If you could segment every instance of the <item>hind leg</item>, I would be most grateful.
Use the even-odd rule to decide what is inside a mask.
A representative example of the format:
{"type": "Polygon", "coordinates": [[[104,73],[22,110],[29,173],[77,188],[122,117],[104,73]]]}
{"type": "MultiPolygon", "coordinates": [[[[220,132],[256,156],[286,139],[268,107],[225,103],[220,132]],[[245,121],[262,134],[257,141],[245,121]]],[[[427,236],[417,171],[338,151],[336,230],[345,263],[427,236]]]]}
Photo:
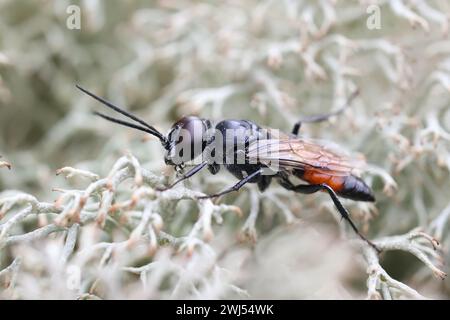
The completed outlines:
{"type": "Polygon", "coordinates": [[[305,194],[311,194],[315,193],[319,191],[326,191],[331,198],[336,208],[340,214],[343,219],[347,220],[351,227],[358,236],[372,247],[379,253],[382,251],[379,248],[364,236],[360,233],[356,226],[351,219],[347,209],[343,206],[338,197],[332,188],[326,184],[312,185],[294,185],[286,179],[284,179],[279,182],[285,188],[292,191],[305,194]]]}

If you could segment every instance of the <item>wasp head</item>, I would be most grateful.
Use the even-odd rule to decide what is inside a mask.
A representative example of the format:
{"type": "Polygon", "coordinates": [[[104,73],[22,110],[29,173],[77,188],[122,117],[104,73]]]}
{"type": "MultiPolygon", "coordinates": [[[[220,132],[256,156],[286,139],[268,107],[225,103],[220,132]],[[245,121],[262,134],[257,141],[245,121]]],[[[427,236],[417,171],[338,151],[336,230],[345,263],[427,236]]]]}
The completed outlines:
{"type": "Polygon", "coordinates": [[[203,152],[208,140],[207,138],[209,129],[211,129],[211,124],[209,120],[204,119],[194,116],[185,116],[176,122],[171,128],[167,136],[165,145],[164,146],[166,150],[165,159],[165,163],[168,165],[180,165],[193,160],[203,152]]]}

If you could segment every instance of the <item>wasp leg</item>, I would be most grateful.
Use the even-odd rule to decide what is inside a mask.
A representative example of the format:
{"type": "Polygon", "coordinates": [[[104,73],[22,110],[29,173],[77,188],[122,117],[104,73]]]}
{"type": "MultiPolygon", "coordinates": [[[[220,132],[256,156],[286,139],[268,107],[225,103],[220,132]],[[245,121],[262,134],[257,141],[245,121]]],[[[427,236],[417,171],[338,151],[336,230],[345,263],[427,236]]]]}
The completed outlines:
{"type": "Polygon", "coordinates": [[[272,178],[271,176],[263,175],[265,176],[261,176],[261,177],[257,183],[258,187],[261,192],[265,191],[269,186],[271,184],[272,178]]]}
{"type": "Polygon", "coordinates": [[[374,244],[363,235],[361,234],[356,226],[350,218],[350,216],[346,208],[342,204],[338,198],[336,194],[332,188],[326,184],[312,185],[299,185],[295,186],[290,182],[286,180],[282,180],[281,183],[282,186],[289,190],[305,194],[311,194],[320,191],[326,191],[331,198],[336,208],[341,215],[343,219],[347,220],[351,227],[358,236],[372,247],[379,253],[382,251],[374,244]]]}
{"type": "Polygon", "coordinates": [[[170,189],[180,182],[189,178],[194,175],[202,169],[207,165],[207,161],[202,163],[195,166],[185,174],[177,180],[168,186],[161,188],[157,188],[158,191],[164,191],[170,189]]]}
{"type": "Polygon", "coordinates": [[[343,112],[347,107],[347,105],[340,109],[335,112],[327,114],[319,115],[314,115],[307,117],[303,118],[296,123],[295,123],[291,133],[296,136],[297,136],[303,123],[317,123],[325,121],[334,116],[336,116],[343,112]]]}
{"type": "Polygon", "coordinates": [[[350,105],[350,104],[355,97],[359,94],[359,90],[355,90],[349,97],[346,102],[344,106],[334,112],[333,112],[326,114],[318,115],[314,115],[300,119],[299,121],[295,123],[291,133],[296,136],[297,136],[301,127],[303,123],[316,123],[325,121],[334,116],[336,116],[340,114],[346,110],[350,105]]]}
{"type": "Polygon", "coordinates": [[[237,191],[243,186],[251,180],[256,177],[262,173],[261,169],[254,172],[243,179],[231,187],[230,187],[226,189],[221,192],[215,194],[202,196],[196,197],[199,199],[206,199],[218,197],[234,191],[237,191]]]}

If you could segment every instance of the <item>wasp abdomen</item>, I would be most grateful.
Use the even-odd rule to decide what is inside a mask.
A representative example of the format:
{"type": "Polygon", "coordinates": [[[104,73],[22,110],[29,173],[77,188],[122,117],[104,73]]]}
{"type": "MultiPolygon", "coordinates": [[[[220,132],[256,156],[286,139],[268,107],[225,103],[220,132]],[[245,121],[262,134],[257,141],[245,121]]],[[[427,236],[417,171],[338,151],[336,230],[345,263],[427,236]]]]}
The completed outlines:
{"type": "Polygon", "coordinates": [[[310,184],[317,185],[322,184],[326,184],[331,187],[334,191],[338,193],[344,189],[345,176],[336,176],[329,174],[324,173],[314,170],[296,170],[295,173],[296,176],[304,180],[310,184]]]}
{"type": "Polygon", "coordinates": [[[352,175],[344,176],[333,175],[332,173],[328,174],[312,170],[297,171],[295,173],[297,177],[298,177],[306,181],[310,184],[326,184],[332,188],[339,196],[350,199],[358,201],[367,201],[372,202],[376,200],[371,190],[364,181],[357,177],[352,175]]]}
{"type": "Polygon", "coordinates": [[[338,193],[340,196],[354,200],[359,201],[363,201],[374,202],[375,198],[372,191],[368,185],[362,180],[355,176],[352,175],[344,177],[344,181],[342,189],[338,193]]]}

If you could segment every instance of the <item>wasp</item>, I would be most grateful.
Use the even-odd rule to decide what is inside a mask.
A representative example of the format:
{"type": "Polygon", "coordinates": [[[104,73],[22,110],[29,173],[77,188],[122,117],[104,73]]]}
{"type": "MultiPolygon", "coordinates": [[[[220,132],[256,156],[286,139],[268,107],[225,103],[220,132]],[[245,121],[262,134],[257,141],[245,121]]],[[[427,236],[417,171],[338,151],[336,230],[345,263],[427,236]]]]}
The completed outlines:
{"type": "Polygon", "coordinates": [[[381,251],[360,232],[351,219],[349,213],[338,197],[350,199],[356,201],[374,202],[375,198],[371,188],[361,179],[356,171],[362,167],[363,160],[348,156],[335,147],[331,147],[329,143],[300,136],[299,132],[303,123],[311,123],[324,121],[343,112],[359,92],[352,93],[344,106],[332,113],[307,117],[296,122],[290,134],[284,133],[271,128],[264,128],[249,120],[223,120],[213,126],[210,120],[194,116],[185,116],[173,124],[166,136],[154,127],[136,116],[87,90],[77,85],[78,89],[118,113],[122,114],[133,122],[126,121],[97,112],[93,114],[112,122],[144,132],[157,137],[165,150],[164,160],[167,165],[174,166],[177,171],[183,171],[185,164],[201,157],[194,166],[171,184],[158,190],[164,191],[191,177],[206,167],[214,175],[223,167],[239,180],[236,184],[218,193],[197,197],[201,199],[215,198],[240,189],[247,183],[256,183],[260,191],[266,190],[274,178],[284,189],[303,194],[311,194],[322,191],[328,194],[342,218],[346,220],[357,235],[376,250],[381,251]],[[292,183],[294,177],[305,183],[292,183]]]}

